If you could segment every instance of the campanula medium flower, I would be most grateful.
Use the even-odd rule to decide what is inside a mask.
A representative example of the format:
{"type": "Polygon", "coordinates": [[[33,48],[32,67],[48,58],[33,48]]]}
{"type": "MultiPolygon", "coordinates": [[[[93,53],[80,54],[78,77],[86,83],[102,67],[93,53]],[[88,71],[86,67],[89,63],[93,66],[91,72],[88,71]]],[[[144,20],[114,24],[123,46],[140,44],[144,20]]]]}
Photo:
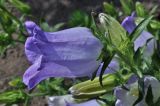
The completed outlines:
{"type": "Polygon", "coordinates": [[[100,63],[97,59],[100,53],[102,48],[102,44],[101,43],[92,33],[88,28],[82,27],[77,27],[64,30],[56,32],[45,32],[38,26],[33,22],[29,21],[25,22],[25,26],[29,34],[29,36],[26,41],[25,44],[25,52],[28,59],[32,64],[26,71],[23,77],[23,82],[27,85],[29,89],[31,89],[37,84],[41,81],[47,78],[52,77],[77,77],[88,76],[94,72],[98,67],[100,63]]]}
{"type": "MultiPolygon", "coordinates": [[[[129,90],[124,89],[120,87],[116,87],[114,93],[117,99],[115,106],[132,106],[135,101],[137,100],[139,95],[138,86],[137,78],[134,76],[132,76],[129,80],[128,84],[125,85],[129,90]]],[[[136,106],[148,106],[145,100],[147,94],[148,88],[150,85],[152,89],[153,98],[153,101],[154,103],[157,102],[158,98],[159,100],[160,94],[159,90],[160,88],[160,83],[155,77],[149,76],[145,76],[144,81],[144,90],[145,92],[143,100],[139,102],[136,106]]]]}

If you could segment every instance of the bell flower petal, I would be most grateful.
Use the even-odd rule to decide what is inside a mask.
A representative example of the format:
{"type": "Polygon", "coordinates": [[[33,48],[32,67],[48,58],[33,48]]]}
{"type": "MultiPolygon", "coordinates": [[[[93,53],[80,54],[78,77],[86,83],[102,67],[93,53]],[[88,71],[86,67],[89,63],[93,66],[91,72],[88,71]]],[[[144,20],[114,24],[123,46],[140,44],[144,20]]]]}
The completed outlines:
{"type": "Polygon", "coordinates": [[[94,72],[98,67],[101,61],[97,61],[97,59],[100,54],[102,48],[102,44],[92,33],[88,28],[82,27],[77,27],[64,30],[56,32],[45,32],[38,26],[33,22],[29,21],[28,20],[25,24],[27,30],[29,34],[29,36],[26,41],[25,46],[25,52],[28,59],[32,64],[25,73],[23,77],[24,82],[28,87],[30,89],[32,88],[41,81],[49,77],[77,77],[88,76],[94,72]]]}
{"type": "Polygon", "coordinates": [[[130,35],[136,27],[135,20],[134,21],[135,18],[133,14],[131,16],[127,16],[122,22],[121,24],[123,28],[124,26],[125,31],[126,30],[130,35]]]}
{"type": "MultiPolygon", "coordinates": [[[[145,56],[152,55],[153,54],[154,48],[155,39],[153,39],[148,42],[146,41],[148,40],[152,38],[153,38],[152,34],[148,32],[144,31],[143,31],[139,37],[134,41],[134,50],[136,51],[138,48],[144,46],[147,42],[147,45],[145,46],[147,46],[145,54],[147,55],[145,56]]],[[[121,24],[126,30],[130,35],[136,27],[135,19],[135,15],[133,13],[132,15],[127,17],[123,20],[121,24]]]]}
{"type": "MultiPolygon", "coordinates": [[[[130,90],[127,90],[121,87],[116,87],[114,91],[114,95],[116,96],[117,100],[115,106],[129,106],[133,105],[133,104],[138,98],[139,93],[138,88],[138,83],[136,79],[135,81],[136,77],[130,77],[132,78],[128,80],[133,80],[131,81],[127,84],[125,86],[130,90]]],[[[145,103],[145,99],[147,94],[148,87],[150,86],[152,87],[153,101],[154,103],[157,102],[158,98],[160,97],[160,93],[159,91],[160,87],[160,83],[155,77],[149,76],[145,76],[144,81],[144,85],[145,89],[144,90],[145,92],[143,100],[139,102],[136,106],[148,106],[146,102],[145,103]]]]}
{"type": "Polygon", "coordinates": [[[48,105],[51,106],[100,106],[100,105],[96,99],[91,100],[82,102],[83,103],[76,103],[74,97],[73,99],[72,95],[64,95],[62,96],[56,96],[48,97],[48,105]]]}
{"type": "Polygon", "coordinates": [[[101,106],[100,103],[99,103],[95,100],[91,100],[81,103],[77,104],[73,103],[69,103],[65,106],[101,106]]]}
{"type": "Polygon", "coordinates": [[[68,103],[74,103],[74,98],[72,98],[72,95],[64,95],[62,96],[53,96],[47,97],[48,105],[49,106],[67,106],[68,103]]]}

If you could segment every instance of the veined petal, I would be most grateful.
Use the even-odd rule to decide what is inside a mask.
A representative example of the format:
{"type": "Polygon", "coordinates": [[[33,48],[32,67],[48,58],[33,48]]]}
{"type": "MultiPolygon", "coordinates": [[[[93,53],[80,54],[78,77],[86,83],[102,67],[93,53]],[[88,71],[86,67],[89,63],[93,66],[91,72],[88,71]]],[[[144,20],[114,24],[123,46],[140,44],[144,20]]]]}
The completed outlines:
{"type": "Polygon", "coordinates": [[[28,37],[25,44],[25,53],[28,59],[31,63],[34,63],[42,54],[41,55],[41,50],[37,47],[35,38],[31,37],[28,37]]]}
{"type": "Polygon", "coordinates": [[[78,60],[89,59],[93,59],[97,58],[102,48],[102,45],[100,41],[95,37],[94,36],[89,29],[81,27],[76,27],[78,28],[73,28],[61,31],[50,33],[46,32],[40,33],[43,31],[37,32],[36,36],[40,36],[38,37],[36,37],[28,38],[25,44],[26,45],[25,50],[29,60],[30,60],[33,64],[35,59],[32,59],[39,56],[40,52],[42,54],[44,58],[48,61],[61,60],[78,60]],[[47,41],[43,39],[38,39],[43,37],[48,40],[47,41]],[[36,53],[38,56],[35,56],[36,53]],[[32,56],[33,54],[33,57],[32,56]]]}
{"type": "Polygon", "coordinates": [[[133,16],[129,16],[127,17],[123,20],[121,24],[124,28],[129,34],[132,33],[132,32],[135,28],[136,26],[135,21],[133,16]]]}
{"type": "Polygon", "coordinates": [[[29,35],[30,36],[34,36],[35,35],[37,30],[41,30],[42,29],[33,22],[31,21],[26,21],[25,24],[26,29],[29,35]]]}
{"type": "MultiPolygon", "coordinates": [[[[147,40],[151,39],[153,37],[149,32],[143,31],[139,37],[135,40],[134,44],[135,46],[134,45],[134,50],[136,50],[140,47],[144,46],[147,42],[147,40]]],[[[149,41],[147,45],[148,45],[146,49],[146,52],[153,53],[154,47],[154,40],[150,41],[149,41]]]]}
{"type": "Polygon", "coordinates": [[[47,62],[43,62],[43,60],[40,60],[37,64],[35,63],[31,66],[26,71],[23,77],[23,81],[27,86],[28,84],[28,88],[31,89],[36,86],[39,82],[50,77],[77,77],[88,76],[93,73],[99,64],[99,63],[94,62],[94,60],[88,61],[63,61],[47,62]],[[41,64],[40,66],[38,65],[41,64]]]}
{"type": "MultiPolygon", "coordinates": [[[[129,90],[124,89],[121,87],[116,87],[114,91],[114,95],[115,95],[117,99],[116,104],[116,106],[129,106],[133,104],[138,98],[138,83],[135,79],[137,78],[134,76],[132,77],[130,78],[132,79],[128,79],[133,81],[130,81],[127,85],[126,83],[125,87],[126,85],[129,90]]],[[[160,97],[160,93],[159,91],[160,87],[160,83],[155,77],[149,76],[145,76],[144,81],[144,90],[145,92],[143,100],[139,102],[136,106],[148,106],[146,102],[145,103],[145,99],[147,94],[148,87],[151,85],[152,88],[153,100],[154,103],[157,102],[158,98],[160,97]]]]}
{"type": "Polygon", "coordinates": [[[147,78],[146,76],[144,80],[145,86],[146,87],[148,87],[150,84],[152,88],[153,98],[153,102],[155,102],[159,99],[160,95],[159,88],[160,90],[160,83],[156,78],[151,76],[147,76],[147,78]]]}
{"type": "MultiPolygon", "coordinates": [[[[35,76],[40,72],[38,71],[41,67],[42,56],[41,55],[39,59],[37,59],[37,61],[30,67],[29,68],[25,73],[23,76],[23,82],[27,85],[28,85],[31,78],[35,76]]],[[[28,88],[31,88],[29,85],[28,88]]]]}
{"type": "Polygon", "coordinates": [[[28,69],[25,73],[23,79],[24,83],[31,89],[32,88],[42,80],[51,77],[75,77],[90,76],[98,67],[100,63],[101,62],[96,60],[100,54],[102,47],[102,43],[93,35],[89,29],[82,27],[71,28],[69,29],[51,33],[49,32],[44,32],[33,22],[29,22],[31,21],[25,23],[26,28],[30,35],[31,36],[27,38],[25,45],[25,52],[28,59],[33,65],[30,67],[28,69]]]}

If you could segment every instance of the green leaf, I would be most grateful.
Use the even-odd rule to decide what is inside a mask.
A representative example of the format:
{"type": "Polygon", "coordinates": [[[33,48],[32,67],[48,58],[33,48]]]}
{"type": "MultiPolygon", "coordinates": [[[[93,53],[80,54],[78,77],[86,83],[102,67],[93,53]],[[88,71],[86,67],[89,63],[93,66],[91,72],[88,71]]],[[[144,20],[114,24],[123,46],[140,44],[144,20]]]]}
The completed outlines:
{"type": "Polygon", "coordinates": [[[105,71],[112,59],[114,55],[114,54],[111,56],[108,55],[108,56],[104,58],[103,63],[104,61],[102,68],[101,73],[100,71],[99,81],[101,86],[103,86],[103,75],[105,71]]]}
{"type": "Polygon", "coordinates": [[[126,50],[122,52],[123,51],[121,51],[117,48],[115,48],[115,50],[116,54],[120,57],[121,61],[123,61],[125,64],[131,68],[133,69],[130,71],[134,71],[135,73],[136,69],[135,71],[135,66],[133,62],[133,56],[132,58],[133,54],[132,50],[133,52],[133,50],[128,49],[124,49],[126,50]],[[130,55],[127,54],[130,53],[130,55]],[[126,51],[128,52],[125,52],[126,51]]]}
{"type": "Polygon", "coordinates": [[[64,86],[63,84],[64,80],[63,78],[51,78],[48,80],[42,81],[37,87],[40,91],[42,93],[52,95],[62,95],[66,94],[68,89],[67,85],[64,86]]]}
{"type": "Polygon", "coordinates": [[[142,62],[142,53],[143,49],[142,51],[143,48],[138,48],[138,49],[135,53],[133,58],[135,62],[138,66],[141,66],[142,62]]]}
{"type": "Polygon", "coordinates": [[[105,13],[109,14],[113,16],[117,16],[117,13],[115,8],[112,4],[107,2],[103,2],[104,12],[107,12],[105,13]]]}
{"type": "Polygon", "coordinates": [[[44,22],[40,24],[41,27],[44,31],[53,32],[57,31],[64,26],[64,23],[59,23],[53,26],[54,27],[49,26],[46,22],[44,22]]]}
{"type": "Polygon", "coordinates": [[[11,104],[23,102],[27,96],[26,95],[25,93],[19,90],[13,90],[11,91],[6,91],[2,93],[0,93],[0,104],[11,104]]]}
{"type": "Polygon", "coordinates": [[[117,48],[124,56],[127,56],[125,57],[129,59],[133,58],[133,51],[134,53],[133,49],[133,45],[130,40],[131,39],[127,39],[123,41],[122,41],[117,48]],[[128,56],[128,54],[129,54],[129,55],[128,56]]]}
{"type": "Polygon", "coordinates": [[[71,15],[69,19],[69,23],[68,23],[70,27],[80,26],[89,27],[91,26],[91,17],[86,13],[82,11],[78,10],[74,11],[71,15]]]}
{"type": "Polygon", "coordinates": [[[13,44],[13,42],[10,36],[6,33],[0,33],[0,56],[2,56],[8,47],[12,44],[13,44]]]}
{"type": "MultiPolygon", "coordinates": [[[[151,63],[155,70],[158,70],[160,69],[160,64],[159,66],[160,62],[160,54],[159,56],[160,52],[160,41],[157,41],[157,48],[153,54],[152,57],[152,63],[151,63]]],[[[160,74],[156,74],[154,75],[158,75],[160,74]]],[[[155,72],[157,71],[153,71],[155,72]]],[[[159,73],[159,72],[158,71],[158,73],[159,73]]],[[[159,76],[159,78],[160,78],[160,77],[159,76]]]]}
{"type": "Polygon", "coordinates": [[[6,0],[0,0],[0,5],[4,5],[6,0]]]}
{"type": "Polygon", "coordinates": [[[7,13],[0,9],[0,22],[4,31],[9,32],[8,29],[12,24],[13,23],[11,18],[7,13]]]}
{"type": "Polygon", "coordinates": [[[12,41],[11,40],[10,36],[6,33],[0,33],[0,46],[6,46],[10,44],[11,44],[12,41]]]}
{"type": "Polygon", "coordinates": [[[122,6],[122,8],[123,10],[126,15],[130,15],[132,11],[133,7],[133,1],[131,0],[120,0],[120,2],[122,6]]]}
{"type": "Polygon", "coordinates": [[[105,31],[104,34],[106,34],[109,38],[114,46],[119,47],[120,43],[128,38],[127,34],[126,36],[126,31],[124,29],[119,23],[118,21],[109,15],[102,13],[99,14],[99,19],[101,24],[100,25],[104,30],[105,31]]]}
{"type": "Polygon", "coordinates": [[[156,29],[160,29],[160,22],[156,20],[151,20],[150,24],[151,28],[156,29]]]}
{"type": "Polygon", "coordinates": [[[9,83],[10,86],[23,89],[23,88],[27,88],[26,87],[22,81],[22,79],[18,77],[19,78],[15,78],[11,81],[9,83]]]}
{"type": "Polygon", "coordinates": [[[9,2],[13,5],[19,10],[23,13],[29,13],[31,10],[30,6],[28,4],[21,2],[23,1],[17,0],[9,0],[9,2]]]}
{"type": "Polygon", "coordinates": [[[141,17],[145,17],[145,13],[146,15],[145,10],[145,9],[143,5],[139,2],[136,2],[136,10],[137,16],[141,17]]]}
{"type": "Polygon", "coordinates": [[[131,42],[134,42],[139,36],[142,32],[143,30],[144,32],[144,30],[151,20],[153,16],[151,16],[147,18],[140,22],[140,24],[138,24],[138,25],[135,29],[130,35],[131,42]]]}
{"type": "Polygon", "coordinates": [[[154,6],[149,13],[149,15],[153,15],[157,12],[159,5],[154,5],[154,6]]]}
{"type": "Polygon", "coordinates": [[[61,23],[63,22],[59,23],[50,28],[50,30],[51,32],[60,30],[60,28],[62,28],[65,24],[66,23],[61,23]]]}
{"type": "MultiPolygon", "coordinates": [[[[0,5],[0,13],[2,13],[3,14],[1,15],[6,14],[6,16],[10,17],[7,19],[11,20],[7,22],[17,22],[15,23],[19,24],[20,27],[24,27],[23,26],[20,20],[10,12],[9,13],[8,9],[5,9],[7,8],[2,5],[0,5]],[[1,11],[2,11],[3,12],[1,12],[1,11]]],[[[1,23],[5,20],[2,21],[1,19],[2,22],[1,23]]],[[[7,23],[6,22],[6,24],[7,24],[7,23]]]]}

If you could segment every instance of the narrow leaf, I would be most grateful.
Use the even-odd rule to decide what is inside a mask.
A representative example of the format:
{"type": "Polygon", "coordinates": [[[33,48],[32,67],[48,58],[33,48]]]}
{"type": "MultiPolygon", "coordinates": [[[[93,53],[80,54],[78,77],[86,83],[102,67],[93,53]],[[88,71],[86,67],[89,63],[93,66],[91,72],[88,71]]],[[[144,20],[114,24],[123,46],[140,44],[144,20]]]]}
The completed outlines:
{"type": "Polygon", "coordinates": [[[131,34],[130,37],[131,41],[134,42],[139,36],[142,32],[143,30],[144,32],[144,30],[151,20],[153,16],[151,16],[147,18],[140,22],[140,23],[131,34]]]}
{"type": "Polygon", "coordinates": [[[138,103],[143,100],[144,96],[144,78],[142,78],[138,80],[138,83],[139,95],[138,99],[134,102],[133,106],[134,106],[138,103]]]}
{"type": "Polygon", "coordinates": [[[131,5],[130,5],[132,0],[120,0],[120,2],[122,6],[122,8],[123,10],[126,15],[130,15],[132,11],[131,5]]]}
{"type": "Polygon", "coordinates": [[[153,100],[152,88],[151,85],[148,87],[147,94],[145,100],[148,105],[150,106],[154,103],[153,100]]]}
{"type": "Polygon", "coordinates": [[[145,9],[143,5],[139,2],[136,2],[136,10],[137,16],[142,17],[146,16],[145,15],[145,9]]]}
{"type": "Polygon", "coordinates": [[[154,5],[154,6],[149,13],[151,15],[155,14],[155,12],[157,12],[159,6],[158,5],[154,5]]]}
{"type": "Polygon", "coordinates": [[[100,84],[102,87],[103,85],[103,75],[105,71],[112,59],[114,55],[110,56],[109,56],[105,58],[103,62],[104,62],[103,67],[102,65],[102,70],[101,70],[99,78],[100,84]]]}
{"type": "Polygon", "coordinates": [[[17,0],[9,0],[9,2],[22,12],[25,13],[29,13],[31,10],[30,6],[28,4],[21,2],[23,1],[17,0]]]}
{"type": "Polygon", "coordinates": [[[109,14],[113,16],[116,16],[117,14],[115,7],[110,3],[106,2],[103,3],[104,11],[108,14],[109,14]]]}

